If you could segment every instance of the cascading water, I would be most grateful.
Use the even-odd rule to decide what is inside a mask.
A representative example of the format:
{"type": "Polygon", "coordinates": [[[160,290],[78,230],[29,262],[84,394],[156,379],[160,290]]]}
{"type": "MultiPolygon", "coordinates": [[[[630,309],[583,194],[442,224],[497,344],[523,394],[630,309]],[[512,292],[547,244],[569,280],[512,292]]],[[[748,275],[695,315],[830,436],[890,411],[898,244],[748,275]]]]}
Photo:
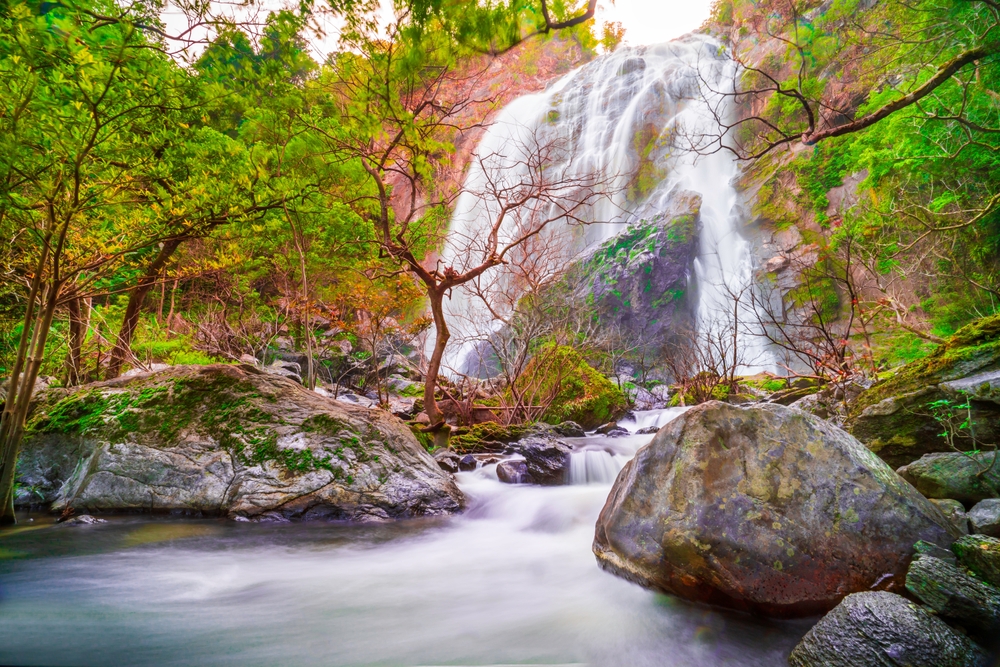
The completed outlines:
{"type": "MultiPolygon", "coordinates": [[[[573,258],[618,233],[627,224],[671,212],[676,194],[692,190],[702,195],[700,256],[694,267],[698,288],[697,320],[700,332],[707,332],[733,313],[731,293],[749,284],[753,266],[748,244],[739,234],[740,217],[739,196],[733,185],[739,167],[726,150],[704,155],[679,148],[677,138],[718,137],[720,120],[712,114],[729,106],[717,91],[731,76],[733,64],[714,40],[697,35],[657,46],[620,48],[563,77],[544,92],[521,97],[502,110],[480,143],[455,210],[441,263],[461,268],[480,262],[486,234],[497,213],[497,205],[482,194],[499,185],[510,185],[529,176],[532,148],[540,143],[559,146],[558,158],[545,167],[569,179],[592,175],[603,195],[578,212],[576,225],[563,220],[547,226],[542,238],[558,249],[548,261],[553,272],[565,267],[573,258]]],[[[444,366],[456,372],[468,372],[467,360],[475,346],[499,326],[486,307],[467,290],[458,289],[445,307],[453,338],[444,366]]],[[[744,370],[755,371],[771,365],[766,349],[746,335],[741,342],[744,370]]],[[[514,217],[501,228],[501,243],[514,237],[519,222],[514,217]]]]}

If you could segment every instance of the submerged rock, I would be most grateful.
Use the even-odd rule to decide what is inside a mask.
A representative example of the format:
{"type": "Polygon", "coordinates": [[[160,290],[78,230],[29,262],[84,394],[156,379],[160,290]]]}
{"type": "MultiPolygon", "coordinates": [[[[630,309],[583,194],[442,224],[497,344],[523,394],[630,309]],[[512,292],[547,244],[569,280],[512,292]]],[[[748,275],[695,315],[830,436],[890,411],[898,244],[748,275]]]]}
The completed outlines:
{"type": "Polygon", "coordinates": [[[324,518],[366,521],[452,513],[461,509],[462,497],[452,479],[418,443],[405,424],[388,414],[327,399],[283,377],[267,374],[249,366],[177,366],[168,370],[84,386],[71,393],[57,392],[42,400],[30,419],[19,465],[22,486],[31,487],[56,509],[201,513],[255,518],[266,514],[289,518],[324,518]]]}
{"type": "Polygon", "coordinates": [[[988,654],[972,641],[914,603],[896,594],[881,591],[857,593],[847,597],[811,629],[793,651],[789,659],[791,667],[985,667],[990,663],[988,654]]]}
{"type": "Polygon", "coordinates": [[[499,480],[504,483],[513,484],[528,484],[533,483],[528,470],[525,460],[506,460],[499,463],[496,470],[499,480]]]}
{"type": "Polygon", "coordinates": [[[106,523],[106,520],[98,518],[87,514],[75,516],[59,523],[63,525],[71,526],[90,525],[96,525],[106,523]]]}
{"type": "Polygon", "coordinates": [[[1000,459],[996,459],[1000,454],[993,452],[970,454],[958,452],[930,453],[898,469],[898,473],[917,488],[926,497],[934,499],[951,499],[967,503],[975,503],[988,498],[1000,497],[1000,459]]]}
{"type": "Polygon", "coordinates": [[[642,585],[692,600],[779,616],[807,615],[829,610],[849,593],[890,586],[902,590],[914,542],[922,540],[947,546],[960,535],[940,511],[853,437],[819,418],[782,406],[769,404],[746,408],[713,401],[692,409],[665,426],[621,471],[597,523],[594,550],[602,567],[642,585]]]}

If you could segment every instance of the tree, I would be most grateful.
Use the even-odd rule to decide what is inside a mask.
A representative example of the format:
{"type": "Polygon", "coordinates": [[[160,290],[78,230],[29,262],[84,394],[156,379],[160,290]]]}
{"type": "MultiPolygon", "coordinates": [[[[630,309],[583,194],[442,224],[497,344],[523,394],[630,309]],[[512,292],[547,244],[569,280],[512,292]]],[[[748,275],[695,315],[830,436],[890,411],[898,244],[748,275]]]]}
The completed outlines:
{"type": "Polygon", "coordinates": [[[516,172],[504,155],[479,155],[479,167],[486,176],[482,189],[466,193],[483,201],[489,213],[479,232],[462,239],[452,236],[454,262],[447,264],[430,258],[445,238],[445,214],[457,195],[429,190],[435,168],[451,150],[446,138],[461,129],[460,114],[470,107],[489,103],[462,92],[471,88],[453,66],[460,52],[451,43],[443,45],[426,36],[414,37],[407,15],[401,15],[384,39],[362,25],[344,34],[351,49],[335,57],[329,83],[332,97],[342,100],[347,137],[330,137],[331,150],[361,161],[376,196],[358,204],[373,225],[373,240],[384,257],[412,274],[425,289],[435,327],[435,342],[426,373],[424,405],[437,446],[446,446],[449,435],[435,397],[436,383],[450,335],[442,301],[455,289],[508,262],[513,252],[558,220],[581,221],[580,213],[602,196],[593,177],[572,177],[551,166],[563,162],[560,148],[535,135],[527,146],[509,148],[520,152],[516,172]],[[517,174],[512,180],[504,174],[517,174]]]}
{"type": "Polygon", "coordinates": [[[134,21],[101,19],[101,6],[44,6],[37,12],[28,4],[12,4],[0,16],[0,222],[6,238],[18,239],[16,274],[26,289],[21,335],[17,345],[0,430],[0,499],[3,521],[13,521],[12,494],[16,462],[32,390],[40,370],[55,313],[65,304],[73,314],[73,301],[103,292],[146,262],[202,226],[233,215],[231,194],[248,185],[240,150],[229,137],[189,122],[199,100],[193,77],[148,40],[134,21]]]}
{"type": "Polygon", "coordinates": [[[786,205],[812,211],[839,263],[849,244],[856,259],[863,256],[874,284],[905,280],[906,288],[891,295],[895,311],[931,312],[943,334],[954,330],[975,313],[991,313],[1000,294],[1000,96],[1000,7],[992,0],[926,0],[872,3],[847,0],[823,3],[812,0],[722,0],[716,4],[716,25],[724,31],[736,65],[728,79],[717,85],[713,105],[723,132],[689,133],[678,140],[701,152],[727,150],[748,163],[749,179],[763,184],[754,207],[772,213],[786,205]],[[858,190],[851,211],[831,211],[827,193],[843,185],[850,176],[858,190]],[[773,189],[796,189],[783,199],[773,196],[773,189]],[[780,177],[795,176],[791,188],[780,177]]]}

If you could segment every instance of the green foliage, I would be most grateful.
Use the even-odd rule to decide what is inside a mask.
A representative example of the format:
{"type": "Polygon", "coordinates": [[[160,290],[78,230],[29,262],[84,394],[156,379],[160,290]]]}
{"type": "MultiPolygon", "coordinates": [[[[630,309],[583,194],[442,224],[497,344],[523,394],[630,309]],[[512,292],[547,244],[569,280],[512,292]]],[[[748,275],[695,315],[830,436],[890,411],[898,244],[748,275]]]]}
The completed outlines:
{"type": "Polygon", "coordinates": [[[452,436],[449,441],[449,447],[459,452],[468,453],[481,451],[496,450],[497,445],[511,443],[523,437],[530,429],[530,425],[520,425],[504,426],[494,422],[485,422],[474,425],[467,429],[462,429],[452,436]]]}
{"type": "Polygon", "coordinates": [[[892,396],[897,396],[920,390],[955,377],[947,377],[951,373],[971,373],[978,369],[1000,362],[1000,315],[981,319],[963,328],[927,356],[895,370],[891,375],[862,394],[851,408],[852,415],[859,414],[866,408],[892,396]]]}
{"type": "Polygon", "coordinates": [[[557,346],[537,356],[530,362],[524,373],[525,378],[541,377],[538,395],[552,398],[541,420],[551,424],[573,421],[586,428],[593,428],[613,419],[627,408],[627,399],[617,385],[590,366],[576,350],[567,346],[557,346]]]}

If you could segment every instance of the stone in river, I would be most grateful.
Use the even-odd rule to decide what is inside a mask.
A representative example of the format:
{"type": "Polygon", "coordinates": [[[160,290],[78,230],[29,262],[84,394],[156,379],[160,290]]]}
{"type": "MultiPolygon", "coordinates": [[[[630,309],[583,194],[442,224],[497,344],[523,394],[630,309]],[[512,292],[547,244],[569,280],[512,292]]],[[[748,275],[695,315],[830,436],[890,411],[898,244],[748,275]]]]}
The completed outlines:
{"type": "Polygon", "coordinates": [[[830,610],[850,593],[881,587],[902,591],[914,543],[921,540],[947,547],[961,534],[940,511],[851,435],[814,415],[774,404],[743,407],[711,401],[693,408],[664,427],[621,471],[597,523],[594,550],[601,567],[645,586],[691,600],[776,616],[810,615],[830,610]]]}
{"type": "Polygon", "coordinates": [[[991,663],[985,650],[935,616],[925,611],[916,604],[896,594],[880,591],[853,594],[846,598],[811,629],[793,651],[789,659],[790,667],[985,667],[991,663]]]}

